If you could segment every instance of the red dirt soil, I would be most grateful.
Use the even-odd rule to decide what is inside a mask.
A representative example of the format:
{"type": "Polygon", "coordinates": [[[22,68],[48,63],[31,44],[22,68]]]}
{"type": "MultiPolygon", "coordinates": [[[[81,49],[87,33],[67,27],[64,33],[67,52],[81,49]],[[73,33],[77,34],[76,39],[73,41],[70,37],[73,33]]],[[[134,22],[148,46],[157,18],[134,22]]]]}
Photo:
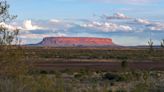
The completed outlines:
{"type": "MultiPolygon", "coordinates": [[[[65,69],[76,70],[74,71],[82,69],[99,70],[103,70],[114,71],[119,71],[123,70],[123,67],[121,67],[121,62],[80,62],[76,61],[78,62],[39,62],[34,64],[36,68],[44,70],[63,70],[65,69]]],[[[162,70],[163,72],[164,68],[164,62],[149,62],[145,61],[143,62],[128,62],[127,67],[128,68],[131,70],[139,70],[137,69],[142,70],[162,70]]]]}

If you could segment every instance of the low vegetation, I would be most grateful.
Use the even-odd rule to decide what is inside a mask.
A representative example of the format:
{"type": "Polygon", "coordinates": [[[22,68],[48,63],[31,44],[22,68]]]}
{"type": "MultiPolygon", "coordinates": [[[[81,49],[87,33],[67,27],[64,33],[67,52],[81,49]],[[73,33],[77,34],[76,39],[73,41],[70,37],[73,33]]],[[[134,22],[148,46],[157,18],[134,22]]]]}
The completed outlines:
{"type": "MultiPolygon", "coordinates": [[[[145,61],[151,61],[155,62],[164,60],[164,50],[160,48],[154,49],[153,47],[153,52],[149,54],[149,49],[145,48],[123,48],[125,49],[119,48],[52,48],[30,47],[26,47],[20,46],[16,43],[16,46],[10,44],[14,43],[12,42],[19,43],[17,36],[19,32],[18,29],[14,30],[9,30],[4,26],[0,26],[0,92],[164,92],[164,71],[156,70],[139,70],[141,69],[130,70],[128,65],[129,61],[131,62],[135,61],[140,62],[145,61]],[[44,69],[41,67],[35,67],[36,62],[46,64],[45,62],[57,63],[58,62],[65,62],[69,63],[77,61],[77,60],[83,62],[86,60],[94,61],[103,62],[103,60],[111,60],[112,63],[114,59],[116,62],[121,61],[120,65],[124,71],[114,71],[106,69],[100,69],[93,70],[89,69],[89,67],[73,69],[64,69],[64,66],[60,67],[61,69],[44,69]]],[[[0,17],[0,22],[4,22],[9,21],[15,17],[9,15],[8,11],[9,6],[6,1],[0,1],[0,17]]]]}
{"type": "MultiPolygon", "coordinates": [[[[12,47],[8,50],[2,49],[10,53],[9,56],[5,56],[6,54],[3,55],[4,59],[10,61],[14,62],[6,66],[11,67],[16,67],[11,69],[12,70],[10,75],[3,77],[6,74],[1,74],[0,79],[0,92],[164,92],[164,72],[156,70],[139,70],[141,69],[130,70],[128,64],[130,59],[135,61],[144,59],[145,60],[151,60],[148,55],[149,49],[136,49],[138,50],[132,49],[133,50],[127,49],[122,50],[116,49],[104,48],[96,48],[98,49],[92,48],[50,48],[25,48],[27,47],[21,48],[12,47]],[[88,68],[84,68],[74,71],[74,69],[66,69],[62,70],[54,69],[47,70],[40,68],[39,69],[31,66],[25,66],[35,62],[49,62],[49,60],[53,60],[53,63],[57,62],[65,62],[70,63],[64,60],[68,60],[71,59],[81,60],[85,59],[90,60],[96,60],[100,61],[104,59],[110,60],[116,59],[120,60],[120,64],[122,71],[100,70],[91,70],[88,68]],[[139,54],[145,55],[145,57],[135,58],[142,55],[139,54]],[[61,58],[61,60],[57,61],[53,59],[61,58]],[[86,58],[84,56],[92,56],[86,58]],[[100,58],[100,57],[106,56],[105,58],[100,58]],[[106,55],[110,55],[108,58],[106,55]],[[11,56],[13,58],[7,58],[11,56]],[[117,55],[116,57],[116,53],[118,53],[117,55]],[[66,56],[67,58],[63,57],[66,56]],[[16,65],[21,65],[19,66],[16,65]]],[[[163,56],[162,52],[157,52],[163,50],[157,49],[151,54],[156,58],[151,58],[155,62],[159,60],[163,60],[162,56],[163,56]]],[[[71,63],[75,61],[70,61],[71,63]]],[[[84,60],[80,62],[85,62],[84,60]]],[[[10,70],[9,68],[5,70],[10,70]]]]}
{"type": "Polygon", "coordinates": [[[138,60],[136,61],[144,60],[161,61],[163,61],[164,59],[164,50],[161,48],[154,48],[154,51],[151,53],[150,54],[149,48],[54,48],[30,47],[24,47],[25,53],[26,51],[26,56],[31,58],[36,59],[41,58],[41,60],[48,59],[58,58],[63,59],[97,59],[101,60],[102,59],[110,59],[125,60],[138,60]]]}
{"type": "MultiPolygon", "coordinates": [[[[38,74],[38,73],[30,75],[23,75],[19,77],[15,78],[0,78],[0,91],[3,92],[158,92],[163,92],[164,84],[163,76],[164,78],[164,73],[159,71],[148,71],[150,72],[144,71],[138,71],[118,72],[104,72],[102,71],[98,73],[94,72],[90,72],[89,74],[85,74],[78,72],[79,73],[72,72],[72,74],[68,73],[61,73],[60,78],[57,73],[51,74],[38,74]]],[[[57,71],[60,72],[62,71],[57,71]]]]}

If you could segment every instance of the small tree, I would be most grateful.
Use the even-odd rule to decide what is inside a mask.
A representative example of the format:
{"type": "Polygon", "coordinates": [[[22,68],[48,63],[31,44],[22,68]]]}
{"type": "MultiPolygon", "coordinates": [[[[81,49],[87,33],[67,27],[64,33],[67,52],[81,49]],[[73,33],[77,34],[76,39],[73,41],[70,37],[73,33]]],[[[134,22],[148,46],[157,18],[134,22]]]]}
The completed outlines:
{"type": "Polygon", "coordinates": [[[6,23],[10,22],[11,21],[17,17],[15,16],[10,15],[8,11],[9,11],[9,6],[5,0],[2,1],[0,1],[0,76],[16,76],[21,74],[25,74],[23,73],[27,72],[27,68],[25,62],[22,61],[22,58],[24,58],[24,53],[22,49],[20,47],[12,48],[12,44],[15,40],[16,44],[18,40],[17,36],[19,32],[19,30],[17,29],[9,29],[6,23]]]}
{"type": "Polygon", "coordinates": [[[154,44],[151,38],[148,42],[149,48],[150,46],[150,51],[153,51],[153,44],[154,44]]]}
{"type": "Polygon", "coordinates": [[[164,48],[164,38],[161,42],[161,47],[164,48]]]}
{"type": "Polygon", "coordinates": [[[17,29],[13,30],[9,29],[6,25],[6,22],[9,22],[17,17],[17,16],[10,15],[9,12],[9,4],[8,6],[7,1],[3,0],[4,1],[0,1],[0,45],[11,45],[11,44],[13,41],[17,36],[19,32],[19,30],[17,29]]]}

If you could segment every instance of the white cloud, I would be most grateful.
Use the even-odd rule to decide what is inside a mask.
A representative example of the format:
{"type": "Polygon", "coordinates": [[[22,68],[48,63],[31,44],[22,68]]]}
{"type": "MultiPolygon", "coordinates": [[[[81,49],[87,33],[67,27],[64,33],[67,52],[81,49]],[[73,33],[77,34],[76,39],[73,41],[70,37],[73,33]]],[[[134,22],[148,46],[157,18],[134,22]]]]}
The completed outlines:
{"type": "Polygon", "coordinates": [[[160,31],[164,31],[164,23],[152,23],[148,28],[151,30],[160,31]]]}
{"type": "Polygon", "coordinates": [[[3,22],[1,22],[0,25],[1,26],[6,28],[10,31],[12,31],[16,29],[17,29],[17,27],[7,24],[3,22]]]}
{"type": "MultiPolygon", "coordinates": [[[[120,36],[114,37],[114,42],[115,42],[121,45],[142,45],[144,44],[146,40],[143,39],[142,42],[140,38],[145,36],[142,36],[149,32],[146,31],[156,32],[157,31],[164,32],[164,23],[151,21],[143,19],[133,18],[129,17],[122,13],[117,13],[111,16],[104,16],[104,18],[102,19],[95,19],[87,21],[71,20],[61,20],[57,19],[45,20],[40,20],[34,21],[36,20],[30,21],[32,20],[25,20],[23,23],[22,21],[11,23],[10,25],[6,25],[10,28],[14,28],[16,26],[21,26],[22,29],[20,37],[21,38],[26,41],[23,42],[26,43],[34,42],[36,43],[40,41],[45,37],[62,36],[82,36],[99,37],[103,37],[105,36],[110,38],[111,37],[116,34],[120,36]],[[115,20],[110,20],[112,19],[117,19],[115,20]],[[127,36],[122,36],[125,34],[127,36]],[[137,37],[132,37],[132,36],[136,36],[137,37]],[[137,32],[137,35],[133,35],[136,34],[137,32]]],[[[157,40],[158,39],[164,38],[159,34],[157,34],[161,36],[159,37],[156,36],[157,40]]]]}
{"type": "Polygon", "coordinates": [[[127,32],[132,31],[132,28],[130,26],[126,25],[120,25],[112,23],[104,22],[106,23],[100,22],[94,22],[96,21],[90,23],[84,24],[83,23],[82,27],[93,29],[99,30],[103,32],[111,32],[120,31],[127,32]]]}
{"type": "Polygon", "coordinates": [[[137,23],[146,25],[151,24],[151,22],[147,20],[143,19],[135,19],[136,24],[137,23]]]}
{"type": "Polygon", "coordinates": [[[62,30],[60,29],[65,30],[66,30],[74,26],[74,23],[68,21],[56,19],[50,19],[48,25],[46,25],[50,27],[48,28],[52,28],[56,30],[62,30]]]}
{"type": "Polygon", "coordinates": [[[47,37],[60,36],[58,37],[66,36],[66,34],[64,33],[57,32],[59,33],[55,33],[45,34],[34,34],[30,33],[26,34],[23,34],[19,36],[20,38],[24,39],[28,38],[29,39],[38,39],[42,38],[47,37]]]}
{"type": "Polygon", "coordinates": [[[164,31],[164,23],[156,22],[151,21],[143,19],[135,19],[134,22],[141,25],[141,26],[143,25],[146,27],[141,29],[145,30],[158,31],[164,31]]]}
{"type": "Polygon", "coordinates": [[[57,23],[61,22],[61,20],[55,19],[50,19],[50,22],[57,23]]]}
{"type": "Polygon", "coordinates": [[[120,30],[128,31],[132,31],[133,30],[130,26],[124,25],[120,25],[119,28],[120,26],[120,30]]]}
{"type": "Polygon", "coordinates": [[[26,31],[27,30],[32,30],[43,29],[43,27],[40,27],[36,25],[33,25],[31,20],[25,20],[23,24],[23,25],[26,31]]]}
{"type": "Polygon", "coordinates": [[[107,20],[108,19],[130,19],[130,17],[125,15],[126,14],[121,13],[117,12],[119,13],[116,13],[112,16],[105,16],[107,20]]]}

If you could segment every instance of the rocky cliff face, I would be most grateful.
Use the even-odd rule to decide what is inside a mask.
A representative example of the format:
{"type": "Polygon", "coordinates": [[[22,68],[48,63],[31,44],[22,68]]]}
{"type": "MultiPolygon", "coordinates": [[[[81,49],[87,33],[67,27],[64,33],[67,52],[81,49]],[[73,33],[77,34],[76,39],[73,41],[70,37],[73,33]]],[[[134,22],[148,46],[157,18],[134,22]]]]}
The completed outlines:
{"type": "Polygon", "coordinates": [[[46,37],[48,38],[44,38],[41,42],[36,45],[40,46],[44,46],[59,47],[78,47],[82,46],[80,47],[91,46],[115,46],[115,44],[113,44],[112,39],[108,38],[100,38],[84,37],[46,37]]]}

